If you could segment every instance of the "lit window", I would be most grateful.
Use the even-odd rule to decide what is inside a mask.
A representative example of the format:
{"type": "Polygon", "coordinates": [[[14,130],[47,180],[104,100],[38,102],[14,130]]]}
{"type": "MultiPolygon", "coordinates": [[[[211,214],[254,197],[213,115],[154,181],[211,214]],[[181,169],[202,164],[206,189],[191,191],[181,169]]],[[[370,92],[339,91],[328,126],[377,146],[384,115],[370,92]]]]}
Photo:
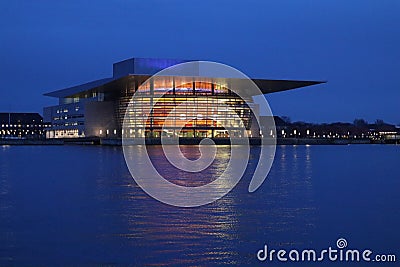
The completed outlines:
{"type": "Polygon", "coordinates": [[[101,130],[100,130],[99,133],[101,136],[103,131],[101,130]]]}

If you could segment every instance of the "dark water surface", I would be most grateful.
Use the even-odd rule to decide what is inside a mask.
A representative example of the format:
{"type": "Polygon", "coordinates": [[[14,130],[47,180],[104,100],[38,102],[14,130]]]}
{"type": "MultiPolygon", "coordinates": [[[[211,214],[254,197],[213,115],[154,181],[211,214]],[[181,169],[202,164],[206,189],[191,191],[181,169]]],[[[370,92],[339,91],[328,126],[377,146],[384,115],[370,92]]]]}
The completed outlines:
{"type": "MultiPolygon", "coordinates": [[[[0,146],[0,266],[38,266],[161,265],[192,265],[199,266],[220,265],[303,266],[321,266],[321,263],[300,263],[258,262],[256,252],[266,244],[273,249],[301,249],[310,248],[321,250],[330,246],[335,247],[337,238],[346,238],[349,248],[370,249],[375,253],[397,254],[397,264],[383,263],[323,263],[336,266],[400,266],[400,146],[380,145],[353,145],[349,146],[278,146],[273,167],[267,179],[257,192],[251,194],[247,192],[258,149],[252,148],[252,157],[248,171],[245,176],[229,194],[214,203],[198,208],[176,208],[161,203],[149,197],[134,183],[125,164],[121,147],[73,146],[0,146]]],[[[195,177],[196,181],[211,181],[224,170],[224,166],[229,158],[228,147],[220,147],[217,159],[207,171],[195,177]]],[[[150,153],[154,163],[159,165],[158,169],[178,183],[191,178],[178,173],[165,163],[160,147],[150,147],[150,153]]],[[[196,147],[183,147],[184,154],[195,157],[198,152],[196,147]]]]}

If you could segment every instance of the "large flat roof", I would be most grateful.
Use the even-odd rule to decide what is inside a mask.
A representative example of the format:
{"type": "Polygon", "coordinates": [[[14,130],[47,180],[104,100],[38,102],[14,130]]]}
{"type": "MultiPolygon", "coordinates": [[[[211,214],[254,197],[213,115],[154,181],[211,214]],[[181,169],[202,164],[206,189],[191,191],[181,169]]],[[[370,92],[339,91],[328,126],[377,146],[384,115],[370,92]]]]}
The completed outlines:
{"type": "MultiPolygon", "coordinates": [[[[101,79],[78,85],[43,94],[46,96],[61,98],[72,97],[75,95],[81,94],[87,91],[95,90],[102,91],[108,91],[120,81],[127,78],[135,80],[141,83],[160,71],[168,67],[181,63],[189,62],[195,60],[163,59],[139,58],[132,58],[113,64],[113,77],[101,79]]],[[[256,79],[251,79],[260,89],[263,94],[283,91],[319,84],[324,83],[324,81],[313,81],[291,80],[256,79]]],[[[217,77],[210,78],[208,74],[207,77],[214,81],[223,82],[227,84],[240,84],[244,79],[235,78],[217,77]]],[[[184,77],[182,76],[173,76],[176,77],[184,77]]]]}
{"type": "MultiPolygon", "coordinates": [[[[263,94],[267,94],[277,92],[289,90],[303,87],[325,83],[324,81],[312,81],[290,80],[278,80],[256,79],[251,79],[260,89],[263,94]]],[[[46,96],[61,98],[73,97],[74,96],[97,88],[100,91],[107,91],[107,88],[111,86],[111,83],[115,82],[126,77],[123,77],[119,79],[106,78],[75,86],[51,92],[43,94],[46,96]]],[[[152,76],[136,75],[129,75],[128,77],[135,79],[142,80],[146,80],[152,76]]],[[[236,78],[222,78],[228,81],[233,81],[230,83],[235,83],[236,78]]]]}

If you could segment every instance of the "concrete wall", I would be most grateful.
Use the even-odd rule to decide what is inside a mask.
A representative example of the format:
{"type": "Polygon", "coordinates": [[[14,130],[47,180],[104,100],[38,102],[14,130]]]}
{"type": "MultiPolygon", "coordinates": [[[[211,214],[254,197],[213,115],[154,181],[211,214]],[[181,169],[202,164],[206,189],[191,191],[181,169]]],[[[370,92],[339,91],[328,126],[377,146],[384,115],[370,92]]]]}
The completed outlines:
{"type": "Polygon", "coordinates": [[[114,102],[106,101],[104,102],[89,102],[85,104],[85,136],[90,137],[90,136],[109,137],[118,137],[120,129],[117,128],[117,123],[115,115],[115,106],[114,102]]]}

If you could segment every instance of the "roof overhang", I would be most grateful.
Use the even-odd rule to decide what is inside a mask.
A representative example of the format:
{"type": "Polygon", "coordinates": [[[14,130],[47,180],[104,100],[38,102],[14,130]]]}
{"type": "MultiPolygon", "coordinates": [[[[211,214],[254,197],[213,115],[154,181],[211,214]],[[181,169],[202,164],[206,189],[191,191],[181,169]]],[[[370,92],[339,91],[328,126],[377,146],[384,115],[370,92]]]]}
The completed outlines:
{"type": "Polygon", "coordinates": [[[72,96],[83,92],[88,91],[97,87],[102,86],[113,80],[113,78],[105,78],[83,84],[58,90],[56,91],[49,92],[44,94],[44,96],[47,96],[61,98],[72,96]]]}
{"type": "MultiPolygon", "coordinates": [[[[61,98],[65,98],[77,96],[90,91],[94,90],[101,92],[113,91],[119,88],[119,84],[128,79],[131,81],[135,81],[141,84],[151,77],[151,75],[130,75],[117,79],[107,78],[94,81],[80,85],[67,88],[43,94],[46,96],[61,98]]],[[[324,83],[326,81],[311,81],[289,80],[254,79],[251,79],[259,88],[262,94],[266,94],[294,89],[324,83]]],[[[229,88],[238,87],[243,87],[242,85],[249,81],[245,79],[235,78],[222,78],[200,77],[177,76],[173,76],[177,80],[175,84],[179,84],[179,80],[186,81],[191,78],[200,79],[220,84],[225,85],[229,88]]],[[[172,76],[164,76],[171,78],[172,76]]]]}

